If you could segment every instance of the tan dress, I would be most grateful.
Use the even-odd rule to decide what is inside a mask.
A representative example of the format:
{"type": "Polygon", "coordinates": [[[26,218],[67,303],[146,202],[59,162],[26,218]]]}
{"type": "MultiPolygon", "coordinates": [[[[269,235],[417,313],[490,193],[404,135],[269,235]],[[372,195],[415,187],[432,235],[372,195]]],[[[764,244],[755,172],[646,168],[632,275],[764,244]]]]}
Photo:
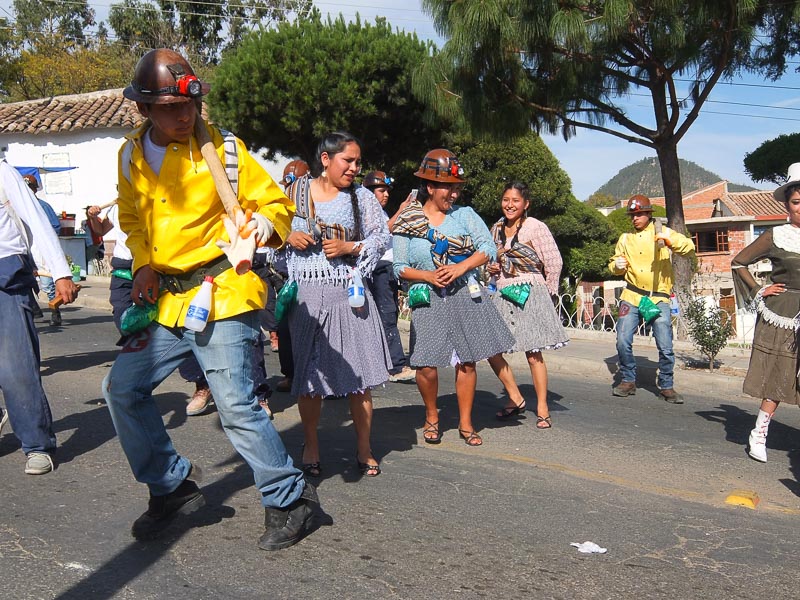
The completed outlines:
{"type": "Polygon", "coordinates": [[[785,225],[766,232],[739,253],[732,261],[732,270],[739,297],[756,302],[758,312],[749,367],[743,386],[743,392],[753,397],[800,405],[800,394],[798,383],[797,325],[800,321],[797,316],[800,311],[800,228],[785,225]],[[771,283],[785,283],[786,292],[761,299],[756,294],[761,288],[746,267],[767,258],[772,262],[771,283]]]}

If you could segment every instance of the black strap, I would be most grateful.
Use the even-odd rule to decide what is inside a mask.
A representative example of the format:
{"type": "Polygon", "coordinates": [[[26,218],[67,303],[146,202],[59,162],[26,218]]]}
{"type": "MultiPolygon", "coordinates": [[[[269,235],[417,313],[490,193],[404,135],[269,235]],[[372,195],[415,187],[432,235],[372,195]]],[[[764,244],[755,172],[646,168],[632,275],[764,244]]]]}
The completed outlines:
{"type": "Polygon", "coordinates": [[[228,261],[227,257],[223,255],[204,265],[193,271],[174,275],[160,275],[161,282],[163,286],[173,293],[182,293],[200,285],[206,276],[216,277],[220,274],[232,267],[228,261]]]}
{"type": "Polygon", "coordinates": [[[643,296],[656,297],[664,298],[669,299],[670,295],[666,293],[653,291],[647,291],[643,289],[637,287],[629,283],[626,283],[626,288],[634,292],[643,296]]]}

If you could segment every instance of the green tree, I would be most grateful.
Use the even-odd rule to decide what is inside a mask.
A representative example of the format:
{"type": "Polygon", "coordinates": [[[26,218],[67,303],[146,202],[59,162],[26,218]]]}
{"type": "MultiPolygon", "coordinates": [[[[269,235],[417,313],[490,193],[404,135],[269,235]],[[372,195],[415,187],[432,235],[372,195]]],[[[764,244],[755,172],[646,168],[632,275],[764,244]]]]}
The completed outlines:
{"type": "Polygon", "coordinates": [[[604,208],[613,206],[618,203],[618,199],[611,195],[596,192],[589,197],[586,201],[587,205],[593,208],[604,208]]]}
{"type": "MultiPolygon", "coordinates": [[[[777,78],[785,68],[784,53],[792,51],[780,38],[785,29],[793,27],[800,1],[747,0],[678,2],[659,0],[617,0],[593,1],[507,0],[503,2],[423,0],[423,8],[432,16],[438,32],[449,39],[440,53],[427,61],[414,76],[414,90],[444,113],[463,112],[475,131],[497,135],[516,135],[533,127],[536,131],[560,132],[568,139],[580,128],[602,132],[653,149],[659,159],[670,227],[685,233],[677,146],[697,118],[716,82],[749,69],[777,78]],[[632,93],[649,95],[653,111],[643,122],[634,121],[618,100],[632,93]],[[687,93],[681,89],[682,77],[691,80],[687,93]]],[[[676,261],[677,290],[688,295],[691,272],[688,260],[676,261]]]]}
{"type": "Polygon", "coordinates": [[[209,104],[213,119],[235,132],[253,149],[265,148],[270,159],[277,153],[306,160],[312,165],[318,139],[327,131],[339,129],[348,130],[362,140],[365,168],[374,167],[396,174],[408,168],[407,159],[417,164],[427,150],[441,145],[443,126],[410,92],[411,69],[433,50],[432,45],[422,42],[414,35],[394,31],[382,18],[373,24],[347,23],[341,18],[324,21],[316,10],[307,20],[295,23],[280,23],[274,29],[255,32],[243,40],[239,47],[230,52],[216,71],[209,104]]]}
{"type": "Polygon", "coordinates": [[[690,337],[697,348],[708,358],[709,363],[708,370],[713,373],[715,365],[714,360],[719,353],[727,344],[728,340],[733,334],[733,324],[727,312],[717,306],[709,307],[703,298],[697,297],[691,299],[685,311],[685,316],[690,337]]]}
{"type": "Polygon", "coordinates": [[[557,160],[537,134],[530,133],[514,142],[459,142],[454,147],[467,175],[464,197],[490,225],[502,217],[500,203],[504,186],[509,182],[520,181],[529,186],[531,198],[530,215],[545,222],[553,234],[564,260],[564,271],[574,279],[600,279],[607,275],[606,264],[613,250],[614,231],[599,212],[576,200],[572,193],[569,177],[560,167],[557,160]]]}
{"type": "Polygon", "coordinates": [[[294,17],[301,19],[307,16],[311,7],[311,0],[238,0],[234,2],[213,1],[143,0],[124,0],[111,6],[109,22],[118,39],[139,54],[151,48],[160,47],[182,48],[193,63],[199,66],[218,63],[224,50],[236,47],[247,33],[257,29],[266,28],[294,17]]]}
{"type": "Polygon", "coordinates": [[[753,181],[768,181],[780,186],[785,181],[788,168],[791,164],[798,161],[798,153],[797,149],[800,144],[800,133],[781,135],[774,139],[765,141],[754,151],[745,155],[744,160],[744,168],[753,181]]]}

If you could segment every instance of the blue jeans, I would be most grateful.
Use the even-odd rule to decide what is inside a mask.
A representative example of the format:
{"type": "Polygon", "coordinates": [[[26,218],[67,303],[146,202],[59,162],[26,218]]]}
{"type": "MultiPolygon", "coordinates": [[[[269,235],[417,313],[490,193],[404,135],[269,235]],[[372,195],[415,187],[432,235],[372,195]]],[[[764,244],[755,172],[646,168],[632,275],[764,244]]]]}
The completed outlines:
{"type": "MultiPolygon", "coordinates": [[[[620,304],[620,314],[617,324],[617,350],[622,381],[636,383],[636,364],[632,348],[634,334],[640,323],[639,308],[623,300],[620,304]]],[[[672,327],[669,302],[656,303],[662,313],[650,325],[659,353],[659,366],[657,384],[659,389],[673,389],[674,360],[672,327]]]]}
{"type": "Polygon", "coordinates": [[[238,316],[209,323],[203,332],[197,333],[179,328],[168,328],[156,323],[128,339],[103,383],[103,394],[108,404],[115,428],[136,480],[148,485],[152,495],[162,495],[173,492],[187,476],[191,467],[190,461],[176,453],[152,394],[153,390],[189,356],[193,353],[203,369],[216,403],[223,429],[235,448],[254,472],[255,484],[262,496],[262,504],[267,507],[285,507],[301,496],[305,485],[302,473],[295,467],[270,419],[255,400],[252,351],[259,333],[257,311],[252,311],[238,316]]]}
{"type": "Polygon", "coordinates": [[[39,275],[39,284],[40,290],[46,294],[48,301],[52,301],[55,297],[55,284],[53,278],[49,276],[39,275]]]}
{"type": "Polygon", "coordinates": [[[0,385],[11,425],[26,455],[33,451],[53,453],[56,447],[56,439],[52,427],[52,414],[41,382],[40,371],[40,348],[33,317],[32,299],[29,289],[6,291],[0,289],[0,385]]]}

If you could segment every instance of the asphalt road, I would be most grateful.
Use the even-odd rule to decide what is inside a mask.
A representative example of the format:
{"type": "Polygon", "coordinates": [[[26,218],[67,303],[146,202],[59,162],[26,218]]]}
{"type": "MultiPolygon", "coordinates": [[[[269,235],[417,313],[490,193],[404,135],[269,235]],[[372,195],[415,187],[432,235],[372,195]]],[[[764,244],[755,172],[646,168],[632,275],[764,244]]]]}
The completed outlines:
{"type": "MultiPolygon", "coordinates": [[[[684,406],[669,405],[645,390],[626,400],[610,396],[610,382],[593,374],[554,374],[550,382],[553,430],[537,431],[533,416],[506,425],[492,418],[505,399],[487,366],[481,366],[475,415],[485,446],[469,449],[458,437],[452,370],[440,376],[444,442],[438,446],[422,444],[423,405],[413,384],[391,384],[375,393],[373,446],[385,472],[378,478],[360,480],[354,462],[354,437],[345,402],[332,400],[325,403],[321,428],[324,476],[318,488],[324,508],[332,520],[293,548],[270,554],[256,549],[264,518],[250,472],[224,437],[216,413],[187,419],[183,409],[193,387],[174,375],[158,389],[158,400],[177,449],[202,467],[208,507],[175,525],[166,539],[140,544],[129,536],[130,523],[146,508],[147,490],[133,480],[98,389],[116,353],[114,328],[106,311],[65,308],[63,328],[40,327],[44,384],[51,402],[60,445],[57,471],[42,477],[26,476],[18,441],[7,429],[0,441],[0,598],[193,598],[459,598],[798,598],[793,564],[798,554],[800,413],[793,407],[781,408],[771,426],[766,466],[745,458],[744,445],[758,406],[754,400],[737,395],[717,397],[686,381],[681,387],[688,400],[684,406]],[[737,489],[757,491],[761,500],[756,510],[726,505],[725,496],[737,489]],[[582,555],[569,543],[592,541],[609,550],[604,555],[582,555]]],[[[276,424],[293,456],[299,457],[301,436],[298,412],[288,395],[273,396],[276,424]]],[[[533,397],[529,377],[517,370],[525,396],[533,397]]],[[[276,357],[268,355],[269,367],[276,371],[276,357]]]]}

